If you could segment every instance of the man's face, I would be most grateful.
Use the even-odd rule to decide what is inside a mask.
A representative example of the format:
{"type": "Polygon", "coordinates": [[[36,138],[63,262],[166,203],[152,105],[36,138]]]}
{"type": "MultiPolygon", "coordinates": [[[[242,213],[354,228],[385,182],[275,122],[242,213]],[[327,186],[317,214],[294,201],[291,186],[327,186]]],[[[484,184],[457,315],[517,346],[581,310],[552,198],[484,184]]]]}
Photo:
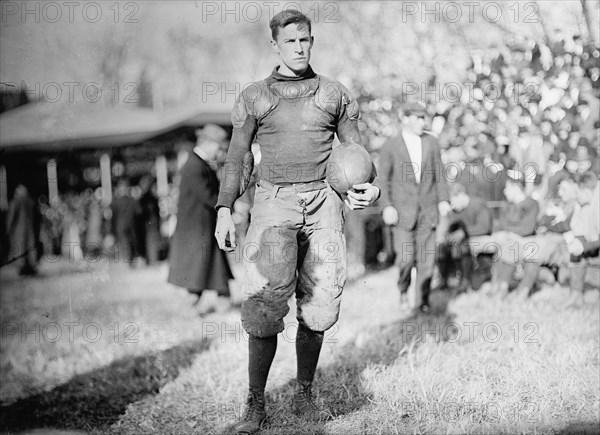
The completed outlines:
{"type": "Polygon", "coordinates": [[[209,161],[216,161],[219,155],[220,148],[220,144],[218,142],[211,140],[206,140],[201,143],[201,147],[206,154],[207,154],[209,161]]]}
{"type": "Polygon", "coordinates": [[[298,75],[304,72],[308,67],[310,59],[310,53],[313,42],[313,38],[310,34],[307,25],[300,23],[301,24],[292,23],[279,30],[276,41],[272,41],[272,45],[274,49],[280,57],[281,61],[280,71],[282,74],[291,73],[298,75]]]}
{"type": "Polygon", "coordinates": [[[558,191],[558,195],[562,202],[566,203],[576,199],[577,197],[577,185],[573,182],[569,180],[564,180],[559,184],[558,191]]]}
{"type": "Polygon", "coordinates": [[[414,134],[418,135],[422,135],[425,125],[425,119],[424,115],[419,115],[411,114],[403,119],[403,128],[414,134]]]}
{"type": "Polygon", "coordinates": [[[467,194],[463,192],[459,192],[451,196],[450,201],[453,210],[457,212],[459,212],[463,210],[468,206],[469,202],[469,198],[467,194]]]}

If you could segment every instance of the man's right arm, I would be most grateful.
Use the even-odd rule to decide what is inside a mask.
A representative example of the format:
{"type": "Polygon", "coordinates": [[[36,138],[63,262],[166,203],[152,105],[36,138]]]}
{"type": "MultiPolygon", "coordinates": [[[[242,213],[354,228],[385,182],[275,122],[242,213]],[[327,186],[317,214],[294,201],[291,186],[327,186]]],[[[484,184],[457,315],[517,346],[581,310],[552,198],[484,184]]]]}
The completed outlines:
{"type": "Polygon", "coordinates": [[[231,116],[233,127],[233,131],[226,161],[222,169],[219,194],[215,208],[217,212],[217,222],[215,230],[215,235],[219,248],[226,251],[233,251],[236,247],[235,226],[231,213],[235,200],[241,195],[240,188],[240,181],[243,175],[244,156],[249,152],[258,127],[257,120],[254,114],[249,111],[242,92],[236,101],[231,116]],[[226,242],[229,237],[229,243],[226,242]]]}
{"type": "MultiPolygon", "coordinates": [[[[231,210],[235,201],[240,195],[240,181],[242,177],[244,156],[249,151],[257,129],[257,123],[256,118],[252,115],[246,115],[242,123],[239,119],[234,124],[233,132],[226,161],[221,171],[221,181],[219,195],[215,209],[219,210],[220,208],[225,207],[231,210]]],[[[236,115],[232,114],[232,121],[236,115]]]]}

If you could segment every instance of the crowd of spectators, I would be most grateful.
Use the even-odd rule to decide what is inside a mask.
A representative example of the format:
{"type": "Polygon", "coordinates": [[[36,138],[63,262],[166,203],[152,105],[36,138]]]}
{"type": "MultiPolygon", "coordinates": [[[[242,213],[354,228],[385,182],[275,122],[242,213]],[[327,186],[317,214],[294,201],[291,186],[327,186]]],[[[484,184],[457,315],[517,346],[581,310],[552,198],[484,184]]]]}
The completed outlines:
{"type": "Polygon", "coordinates": [[[51,202],[46,195],[40,195],[36,203],[24,185],[18,185],[8,210],[3,239],[9,249],[2,251],[1,264],[17,262],[23,275],[36,274],[36,263],[43,257],[54,260],[61,257],[75,262],[87,259],[97,259],[103,255],[132,265],[141,257],[148,265],[166,257],[166,238],[161,232],[161,212],[155,182],[147,175],[141,178],[138,185],[132,185],[128,179],[118,179],[110,205],[105,205],[101,186],[94,190],[89,188],[81,192],[68,192],[61,194],[51,202]]]}
{"type": "Polygon", "coordinates": [[[483,53],[474,55],[472,64],[467,72],[466,84],[459,103],[451,104],[446,101],[437,102],[436,110],[446,121],[440,137],[447,161],[477,162],[479,166],[497,168],[516,168],[525,173],[528,181],[537,182],[550,170],[548,160],[563,161],[571,172],[598,171],[598,142],[600,138],[600,47],[585,43],[575,35],[571,38],[563,37],[549,44],[524,38],[514,40],[499,48],[496,56],[483,53]]]}

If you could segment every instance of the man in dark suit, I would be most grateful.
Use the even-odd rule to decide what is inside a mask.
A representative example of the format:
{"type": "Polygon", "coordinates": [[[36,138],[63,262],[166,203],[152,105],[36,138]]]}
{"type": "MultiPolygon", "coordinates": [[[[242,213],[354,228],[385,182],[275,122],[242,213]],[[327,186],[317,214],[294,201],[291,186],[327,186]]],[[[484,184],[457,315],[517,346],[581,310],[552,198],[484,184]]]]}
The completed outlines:
{"type": "Polygon", "coordinates": [[[219,191],[219,182],[214,168],[211,167],[220,151],[221,141],[225,139],[226,132],[218,126],[210,124],[198,131],[198,142],[181,170],[181,177],[176,229],[172,237],[169,257],[170,267],[168,282],[177,286],[187,288],[190,293],[197,295],[199,301],[204,289],[216,290],[219,296],[230,296],[228,280],[233,278],[225,252],[220,250],[213,236],[218,215],[214,209],[219,191]]]}
{"type": "Polygon", "coordinates": [[[412,103],[405,106],[401,115],[401,131],[386,142],[382,148],[380,159],[380,171],[382,194],[384,223],[393,226],[396,261],[399,266],[399,285],[402,309],[409,306],[407,292],[411,282],[411,271],[414,265],[417,269],[415,293],[415,304],[423,312],[429,312],[429,297],[432,273],[435,260],[435,235],[440,213],[445,216],[450,210],[447,185],[443,177],[440,149],[434,136],[424,133],[426,110],[423,104],[412,103]]]}

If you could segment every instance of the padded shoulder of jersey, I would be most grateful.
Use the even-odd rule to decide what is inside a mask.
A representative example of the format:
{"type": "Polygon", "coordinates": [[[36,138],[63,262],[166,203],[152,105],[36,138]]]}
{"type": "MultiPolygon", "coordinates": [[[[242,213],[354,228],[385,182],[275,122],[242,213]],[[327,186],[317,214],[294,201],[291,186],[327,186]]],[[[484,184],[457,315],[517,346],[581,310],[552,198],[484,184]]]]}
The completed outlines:
{"type": "Polygon", "coordinates": [[[345,111],[349,118],[355,120],[359,118],[359,108],[358,103],[347,88],[339,82],[324,76],[319,76],[320,80],[319,88],[315,96],[315,102],[321,109],[335,116],[338,116],[345,111]]]}
{"type": "Polygon", "coordinates": [[[257,119],[262,118],[276,107],[280,98],[270,91],[265,80],[257,82],[253,82],[244,88],[237,98],[232,110],[231,119],[234,127],[239,128],[244,125],[246,120],[249,115],[253,116],[257,119]]]}

